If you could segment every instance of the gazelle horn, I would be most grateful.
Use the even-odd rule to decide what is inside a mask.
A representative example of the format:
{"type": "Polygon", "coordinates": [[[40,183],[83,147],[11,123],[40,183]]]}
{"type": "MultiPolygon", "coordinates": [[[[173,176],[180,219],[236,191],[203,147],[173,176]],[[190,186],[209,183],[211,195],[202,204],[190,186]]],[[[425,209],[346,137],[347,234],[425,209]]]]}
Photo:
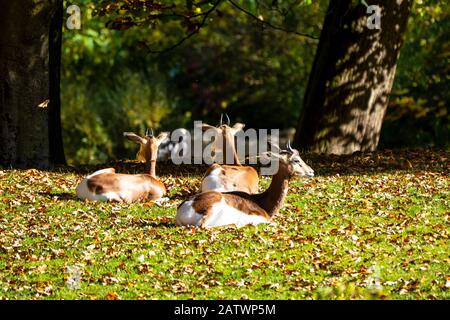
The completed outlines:
{"type": "Polygon", "coordinates": [[[229,116],[225,113],[226,119],[227,117],[227,123],[229,127],[230,125],[230,120],[229,116]]]}
{"type": "Polygon", "coordinates": [[[291,152],[293,152],[294,151],[291,146],[290,141],[291,140],[288,140],[287,147],[287,149],[291,152]]]}

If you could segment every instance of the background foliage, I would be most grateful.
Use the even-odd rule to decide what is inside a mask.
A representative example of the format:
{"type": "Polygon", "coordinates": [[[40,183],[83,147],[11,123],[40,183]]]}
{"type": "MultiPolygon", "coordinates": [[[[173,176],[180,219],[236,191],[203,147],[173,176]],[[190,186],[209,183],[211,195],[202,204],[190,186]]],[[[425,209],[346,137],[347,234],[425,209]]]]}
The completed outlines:
{"type": "MultiPolygon", "coordinates": [[[[243,121],[249,127],[288,128],[296,125],[316,47],[317,41],[294,33],[274,30],[254,17],[278,27],[318,36],[328,1],[267,1],[261,0],[233,1],[254,16],[246,14],[227,1],[223,1],[205,19],[203,27],[199,28],[205,13],[211,8],[213,1],[203,1],[196,7],[194,1],[167,1],[167,9],[154,7],[154,1],[103,1],[100,5],[88,0],[79,0],[76,4],[80,6],[82,13],[82,29],[63,31],[62,100],[63,133],[67,158],[70,163],[97,163],[113,158],[133,157],[136,146],[122,139],[122,132],[134,130],[141,133],[148,127],[164,130],[191,126],[191,121],[200,119],[206,122],[217,123],[221,112],[227,112],[233,121],[243,121]],[[194,35],[172,50],[163,51],[197,29],[194,35]],[[186,12],[199,18],[190,20],[171,14],[186,12]]],[[[448,45],[449,15],[442,3],[430,0],[416,2],[407,37],[399,62],[395,87],[381,137],[381,147],[388,148],[408,146],[448,146],[449,115],[448,110],[448,45]]]]}
{"type": "Polygon", "coordinates": [[[439,1],[432,1],[420,0],[415,2],[415,6],[409,24],[409,29],[397,68],[397,74],[393,92],[385,120],[380,143],[380,147],[424,146],[429,145],[448,148],[449,144],[450,114],[448,108],[449,104],[450,56],[450,12],[446,3],[439,1]]]}

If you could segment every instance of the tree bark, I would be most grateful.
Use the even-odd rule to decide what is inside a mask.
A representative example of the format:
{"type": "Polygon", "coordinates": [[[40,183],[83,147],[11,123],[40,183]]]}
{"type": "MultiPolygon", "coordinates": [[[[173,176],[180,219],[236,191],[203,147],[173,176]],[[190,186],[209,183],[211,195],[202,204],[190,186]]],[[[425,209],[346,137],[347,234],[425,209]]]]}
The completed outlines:
{"type": "Polygon", "coordinates": [[[55,11],[51,18],[50,27],[49,61],[49,77],[50,92],[49,115],[49,120],[48,124],[49,130],[49,148],[50,162],[53,164],[66,164],[62,135],[61,112],[60,86],[61,70],[61,54],[62,36],[63,18],[64,14],[63,1],[56,1],[55,6],[55,11]]]}
{"type": "Polygon", "coordinates": [[[385,0],[367,1],[369,5],[378,5],[381,10],[380,29],[369,29],[366,22],[372,14],[367,13],[365,4],[349,0],[332,0],[329,5],[304,99],[303,107],[294,140],[296,147],[317,152],[340,154],[350,154],[356,151],[373,151],[377,148],[382,124],[395,75],[397,61],[411,8],[412,0],[385,0]]]}
{"type": "Polygon", "coordinates": [[[34,167],[45,168],[54,163],[64,163],[59,112],[59,72],[60,42],[62,19],[62,1],[17,0],[13,1],[1,0],[0,23],[0,86],[0,164],[7,166],[34,167]]]}

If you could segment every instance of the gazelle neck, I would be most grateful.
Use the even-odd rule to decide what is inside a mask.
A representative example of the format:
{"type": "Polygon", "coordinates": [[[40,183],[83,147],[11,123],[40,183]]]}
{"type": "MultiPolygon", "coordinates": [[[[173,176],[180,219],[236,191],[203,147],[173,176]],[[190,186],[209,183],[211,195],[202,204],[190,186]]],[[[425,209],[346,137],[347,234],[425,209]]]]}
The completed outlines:
{"type": "Polygon", "coordinates": [[[234,140],[234,136],[230,134],[223,134],[223,163],[226,164],[237,165],[241,165],[239,158],[238,158],[235,146],[234,140]],[[232,155],[232,161],[230,164],[227,160],[227,156],[230,152],[232,155]]]}
{"type": "Polygon", "coordinates": [[[288,184],[290,177],[288,173],[285,169],[280,162],[280,166],[278,172],[272,176],[272,180],[270,186],[263,193],[256,195],[257,202],[270,216],[274,216],[280,210],[284,203],[284,201],[288,191],[288,184]]]}
{"type": "Polygon", "coordinates": [[[151,176],[156,178],[156,166],[157,156],[157,152],[152,151],[150,147],[146,150],[146,154],[145,171],[151,176]]]}
{"type": "Polygon", "coordinates": [[[149,165],[147,165],[146,171],[149,172],[149,175],[156,178],[156,159],[153,159],[149,161],[149,165]]]}

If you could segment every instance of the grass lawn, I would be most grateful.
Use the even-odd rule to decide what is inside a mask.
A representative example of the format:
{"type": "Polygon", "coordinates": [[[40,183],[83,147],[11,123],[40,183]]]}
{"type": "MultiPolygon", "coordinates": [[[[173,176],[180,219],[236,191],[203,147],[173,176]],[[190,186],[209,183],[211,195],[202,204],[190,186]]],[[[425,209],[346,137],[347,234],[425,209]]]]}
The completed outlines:
{"type": "MultiPolygon", "coordinates": [[[[143,165],[132,162],[115,162],[101,166],[57,168],[51,171],[0,169],[0,299],[296,299],[450,299],[450,153],[442,151],[422,150],[406,150],[361,154],[347,157],[307,155],[302,157],[317,173],[313,179],[292,181],[285,206],[270,225],[216,228],[208,230],[175,226],[176,207],[198,189],[205,166],[175,166],[163,163],[158,165],[157,172],[168,188],[170,201],[161,206],[146,202],[128,204],[83,202],[75,199],[75,186],[86,174],[107,166],[115,166],[118,172],[142,172],[143,165]]],[[[262,178],[261,189],[268,187],[270,178],[262,178]]]]}

